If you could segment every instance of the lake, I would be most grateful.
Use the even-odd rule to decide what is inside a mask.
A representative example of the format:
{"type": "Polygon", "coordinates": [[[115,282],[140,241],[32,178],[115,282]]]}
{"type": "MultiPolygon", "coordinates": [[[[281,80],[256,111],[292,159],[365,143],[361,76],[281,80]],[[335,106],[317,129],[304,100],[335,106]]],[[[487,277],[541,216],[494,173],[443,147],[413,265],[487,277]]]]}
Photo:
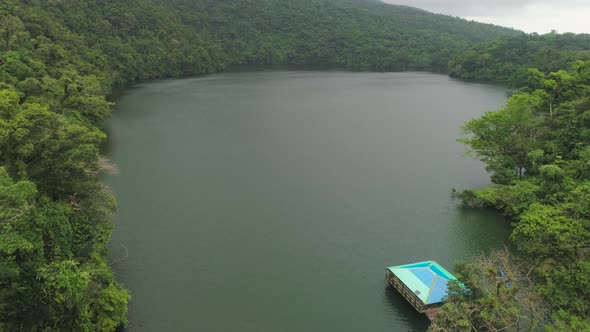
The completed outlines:
{"type": "Polygon", "coordinates": [[[110,139],[108,155],[120,167],[120,175],[105,178],[117,196],[119,207],[110,249],[116,276],[131,292],[129,331],[424,331],[429,323],[384,282],[386,266],[434,259],[451,271],[453,263],[505,245],[510,229],[505,219],[492,211],[463,209],[451,194],[452,188],[462,189],[485,186],[489,180],[482,163],[465,156],[465,146],[456,142],[462,123],[487,111],[500,108],[507,99],[506,87],[458,81],[442,75],[423,73],[357,73],[334,71],[265,70],[224,73],[198,78],[141,83],[118,96],[116,109],[108,124],[110,139]]]}

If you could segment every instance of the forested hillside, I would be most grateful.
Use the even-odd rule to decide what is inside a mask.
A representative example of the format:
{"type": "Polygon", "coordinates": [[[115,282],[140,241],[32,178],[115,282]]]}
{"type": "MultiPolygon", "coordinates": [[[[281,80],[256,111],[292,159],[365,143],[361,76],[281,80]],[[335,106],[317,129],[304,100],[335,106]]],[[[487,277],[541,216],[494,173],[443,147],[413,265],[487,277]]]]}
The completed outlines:
{"type": "Polygon", "coordinates": [[[498,37],[523,34],[514,30],[476,23],[443,15],[436,15],[410,7],[386,5],[377,1],[349,0],[324,0],[286,1],[276,0],[254,1],[225,1],[204,0],[200,1],[179,1],[182,5],[182,18],[187,25],[199,27],[210,40],[215,40],[225,52],[229,63],[237,64],[296,64],[334,66],[356,70],[429,70],[446,72],[449,60],[474,43],[492,40],[498,37]]]}
{"type": "MultiPolygon", "coordinates": [[[[103,132],[103,120],[109,116],[112,104],[106,100],[113,88],[144,79],[196,75],[216,72],[235,64],[291,64],[333,66],[357,70],[419,70],[446,71],[449,61],[477,43],[488,42],[500,37],[530,38],[515,30],[471,22],[407,7],[386,5],[375,1],[347,0],[254,0],[240,1],[218,0],[50,0],[2,0],[0,7],[0,331],[111,331],[125,324],[129,294],[116,281],[109,267],[107,247],[112,229],[111,217],[115,207],[114,197],[99,181],[100,174],[117,171],[100,153],[100,147],[107,137],[103,132]]],[[[585,127],[564,116],[585,108],[585,99],[571,99],[568,90],[546,90],[556,111],[539,130],[562,135],[532,149],[533,161],[549,165],[530,175],[541,180],[545,170],[548,177],[577,180],[573,193],[584,194],[584,182],[572,174],[583,171],[583,161],[577,169],[567,160],[585,160],[582,147],[577,147],[568,154],[560,150],[568,133],[557,130],[562,123],[576,127],[582,136],[585,127]]],[[[539,191],[539,195],[555,194],[554,183],[532,183],[549,191],[539,191]]],[[[556,284],[567,277],[554,274],[556,284]]],[[[537,76],[541,82],[548,79],[539,72],[537,76]]]]}
{"type": "Polygon", "coordinates": [[[84,1],[40,2],[18,6],[25,23],[39,25],[41,18],[52,25],[59,24],[65,29],[80,38],[80,43],[106,57],[100,60],[88,53],[84,60],[97,65],[101,71],[114,71],[116,82],[174,75],[189,75],[217,71],[231,64],[291,64],[332,66],[360,70],[407,70],[414,69],[446,71],[449,60],[477,42],[490,41],[501,36],[510,36],[523,34],[513,30],[430,13],[409,7],[386,5],[376,1],[350,0],[305,0],[301,1],[267,0],[246,1],[182,0],[155,1],[136,0],[123,2],[107,1],[84,1]]]}
{"type": "Polygon", "coordinates": [[[546,74],[568,68],[577,60],[590,60],[590,34],[574,34],[570,33],[564,34],[550,33],[544,35],[530,34],[517,36],[505,37],[489,43],[478,44],[455,58],[449,63],[450,75],[457,78],[502,81],[508,82],[517,87],[525,85],[528,77],[528,69],[536,68],[546,74]]]}

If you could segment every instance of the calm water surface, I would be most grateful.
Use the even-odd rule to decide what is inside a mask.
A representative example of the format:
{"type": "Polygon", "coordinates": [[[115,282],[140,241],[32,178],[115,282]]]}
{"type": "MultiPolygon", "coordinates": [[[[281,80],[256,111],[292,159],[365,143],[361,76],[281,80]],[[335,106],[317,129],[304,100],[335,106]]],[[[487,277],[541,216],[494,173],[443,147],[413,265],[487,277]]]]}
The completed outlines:
{"type": "Polygon", "coordinates": [[[451,197],[451,188],[483,187],[488,181],[482,164],[464,156],[464,146],[456,142],[462,122],[499,107],[507,100],[503,87],[453,81],[445,76],[422,73],[363,73],[296,71],[260,71],[212,75],[208,77],[141,84],[129,90],[117,100],[117,110],[110,122],[110,157],[120,166],[120,175],[106,179],[118,197],[119,211],[112,243],[113,261],[123,256],[127,247],[129,257],[113,265],[118,277],[132,293],[129,331],[423,331],[428,321],[417,313],[397,294],[387,288],[384,279],[386,266],[433,259],[450,269],[455,261],[504,245],[509,229],[501,217],[489,211],[461,209],[451,197]]]}

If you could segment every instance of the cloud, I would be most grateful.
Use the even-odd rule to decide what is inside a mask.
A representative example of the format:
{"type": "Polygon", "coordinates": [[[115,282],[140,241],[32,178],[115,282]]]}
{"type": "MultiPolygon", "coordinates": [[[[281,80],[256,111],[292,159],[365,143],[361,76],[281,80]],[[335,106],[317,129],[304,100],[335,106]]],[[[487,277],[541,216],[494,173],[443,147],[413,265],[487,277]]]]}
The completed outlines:
{"type": "Polygon", "coordinates": [[[562,0],[558,1],[540,0],[496,0],[492,1],[470,0],[382,0],[388,3],[406,5],[424,9],[433,12],[462,17],[479,21],[512,27],[529,32],[545,33],[554,29],[560,32],[590,33],[590,0],[562,0]]]}
{"type": "MultiPolygon", "coordinates": [[[[471,0],[384,0],[384,2],[395,4],[401,4],[420,8],[435,12],[461,16],[477,16],[495,14],[504,14],[510,11],[521,10],[527,7],[539,5],[551,5],[556,3],[555,1],[543,0],[495,0],[491,1],[471,0]]],[[[588,0],[562,0],[557,3],[557,6],[564,8],[588,8],[588,0]]]]}
{"type": "Polygon", "coordinates": [[[521,13],[507,13],[506,15],[486,16],[477,16],[465,17],[477,21],[513,27],[528,32],[534,32],[545,33],[554,30],[561,32],[590,33],[590,22],[587,17],[590,17],[590,4],[585,8],[565,8],[556,6],[540,5],[526,7],[521,13]]]}

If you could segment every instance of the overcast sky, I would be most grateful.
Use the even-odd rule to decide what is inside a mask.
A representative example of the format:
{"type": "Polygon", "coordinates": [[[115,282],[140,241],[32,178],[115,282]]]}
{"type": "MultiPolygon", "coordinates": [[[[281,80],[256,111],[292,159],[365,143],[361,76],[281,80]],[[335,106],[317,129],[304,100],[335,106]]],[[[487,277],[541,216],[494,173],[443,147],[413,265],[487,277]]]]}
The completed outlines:
{"type": "Polygon", "coordinates": [[[388,3],[408,5],[434,12],[463,17],[463,18],[515,28],[527,32],[533,32],[544,33],[549,32],[553,29],[561,32],[590,33],[590,0],[465,0],[381,0],[388,3]]]}

